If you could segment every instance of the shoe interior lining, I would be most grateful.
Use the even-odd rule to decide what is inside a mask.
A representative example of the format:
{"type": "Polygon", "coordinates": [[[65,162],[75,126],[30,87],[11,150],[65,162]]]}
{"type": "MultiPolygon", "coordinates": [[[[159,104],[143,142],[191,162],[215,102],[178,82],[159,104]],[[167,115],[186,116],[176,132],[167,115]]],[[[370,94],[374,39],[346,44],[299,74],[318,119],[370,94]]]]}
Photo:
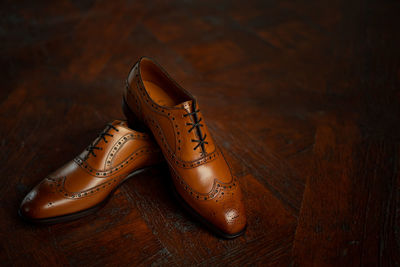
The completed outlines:
{"type": "Polygon", "coordinates": [[[174,106],[191,99],[183,92],[160,70],[158,66],[154,64],[151,60],[147,59],[142,59],[140,66],[141,76],[146,90],[153,101],[162,106],[174,106]]]}

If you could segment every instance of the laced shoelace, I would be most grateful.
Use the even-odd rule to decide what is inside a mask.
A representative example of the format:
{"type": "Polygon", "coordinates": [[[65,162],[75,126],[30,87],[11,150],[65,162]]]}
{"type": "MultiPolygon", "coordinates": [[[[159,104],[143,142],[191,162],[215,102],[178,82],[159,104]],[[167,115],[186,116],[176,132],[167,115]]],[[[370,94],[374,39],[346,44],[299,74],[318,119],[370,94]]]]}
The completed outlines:
{"type": "Polygon", "coordinates": [[[196,103],[193,104],[194,110],[193,112],[187,112],[189,113],[182,115],[185,117],[189,116],[193,116],[194,120],[194,122],[192,123],[186,123],[187,126],[191,126],[191,127],[188,131],[189,134],[193,129],[196,129],[199,139],[193,139],[190,141],[197,143],[197,145],[192,149],[195,150],[199,147],[201,147],[204,154],[205,151],[204,144],[208,144],[207,140],[206,142],[205,140],[207,136],[205,133],[203,137],[200,128],[201,127],[203,127],[203,123],[202,125],[201,122],[202,118],[198,119],[198,114],[200,111],[198,108],[196,111],[195,104],[196,103]]]}
{"type": "Polygon", "coordinates": [[[111,124],[107,124],[107,128],[102,132],[98,135],[98,137],[97,141],[89,145],[90,146],[86,149],[88,152],[88,157],[90,154],[96,157],[96,153],[95,155],[94,150],[102,150],[102,148],[97,146],[97,144],[101,141],[99,140],[104,140],[105,143],[108,143],[107,139],[106,141],[106,136],[114,137],[113,136],[113,135],[108,132],[112,129],[113,129],[118,132],[120,131],[117,128],[111,124]]]}

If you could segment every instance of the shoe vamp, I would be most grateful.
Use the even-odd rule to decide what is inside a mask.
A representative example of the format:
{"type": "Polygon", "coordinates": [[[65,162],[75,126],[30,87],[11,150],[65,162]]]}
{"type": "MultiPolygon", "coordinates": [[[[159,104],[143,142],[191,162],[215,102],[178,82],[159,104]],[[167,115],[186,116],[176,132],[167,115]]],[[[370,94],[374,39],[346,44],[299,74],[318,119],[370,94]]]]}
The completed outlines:
{"type": "Polygon", "coordinates": [[[87,172],[89,171],[79,166],[75,161],[71,161],[55,172],[49,176],[56,179],[63,179],[62,190],[69,194],[77,194],[92,190],[92,189],[99,191],[101,191],[96,189],[102,186],[103,185],[107,185],[109,188],[109,182],[118,182],[123,176],[126,176],[125,172],[115,173],[112,175],[104,177],[97,177],[87,172]],[[113,181],[117,179],[118,181],[113,181]]]}
{"type": "Polygon", "coordinates": [[[232,175],[229,167],[224,158],[220,155],[213,160],[193,168],[176,168],[176,171],[181,179],[189,186],[194,190],[199,193],[206,194],[210,192],[213,188],[217,181],[224,183],[228,183],[232,181],[232,175]]]}

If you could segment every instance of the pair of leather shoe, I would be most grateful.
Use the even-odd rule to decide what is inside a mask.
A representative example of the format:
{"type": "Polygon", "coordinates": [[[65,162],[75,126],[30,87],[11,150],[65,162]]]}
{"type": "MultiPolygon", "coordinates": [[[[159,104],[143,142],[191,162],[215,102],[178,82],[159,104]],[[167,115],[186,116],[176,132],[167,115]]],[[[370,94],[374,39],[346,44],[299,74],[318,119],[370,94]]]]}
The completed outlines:
{"type": "Polygon", "coordinates": [[[227,238],[233,238],[242,234],[246,226],[246,217],[239,183],[232,173],[221,151],[215,143],[206,125],[196,100],[191,94],[181,87],[156,63],[148,58],[141,58],[132,69],[128,77],[123,99],[123,110],[129,122],[117,120],[107,126],[91,144],[77,157],[48,176],[29,192],[22,202],[19,211],[20,216],[31,222],[40,223],[55,223],[76,219],[98,210],[119,186],[126,180],[145,169],[166,160],[172,177],[174,192],[184,207],[218,235],[227,238]],[[128,127],[128,123],[136,128],[144,130],[139,132],[128,127]]]}

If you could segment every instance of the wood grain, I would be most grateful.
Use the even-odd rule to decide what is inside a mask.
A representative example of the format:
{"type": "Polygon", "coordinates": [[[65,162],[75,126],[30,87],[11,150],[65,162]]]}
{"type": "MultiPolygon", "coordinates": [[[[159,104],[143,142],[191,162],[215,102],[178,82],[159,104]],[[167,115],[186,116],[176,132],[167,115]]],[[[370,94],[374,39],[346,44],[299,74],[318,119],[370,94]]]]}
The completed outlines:
{"type": "Polygon", "coordinates": [[[400,37],[398,33],[400,5],[397,1],[260,1],[124,1],[72,0],[50,1],[5,1],[0,4],[0,161],[0,195],[0,261],[2,266],[300,266],[400,266],[399,230],[400,220],[400,125],[400,37]],[[179,206],[170,189],[170,177],[166,166],[158,166],[127,181],[104,208],[95,214],[73,222],[42,227],[26,224],[17,217],[17,209],[22,198],[36,183],[80,152],[108,122],[123,117],[120,105],[125,79],[132,64],[143,54],[155,58],[181,84],[197,96],[209,127],[243,187],[249,222],[247,234],[234,240],[222,240],[215,237],[179,206]]]}

